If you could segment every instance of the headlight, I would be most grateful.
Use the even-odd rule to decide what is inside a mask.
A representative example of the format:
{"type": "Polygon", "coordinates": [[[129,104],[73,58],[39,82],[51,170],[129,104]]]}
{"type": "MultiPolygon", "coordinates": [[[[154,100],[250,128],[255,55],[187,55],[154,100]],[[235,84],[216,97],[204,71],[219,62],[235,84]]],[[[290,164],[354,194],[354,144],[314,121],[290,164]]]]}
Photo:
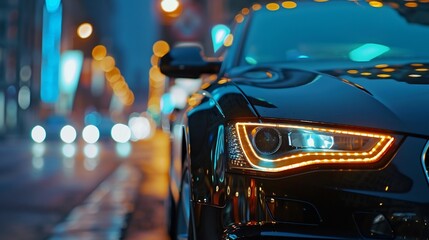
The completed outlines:
{"type": "Polygon", "coordinates": [[[303,125],[271,124],[249,123],[237,123],[231,127],[228,136],[230,167],[238,169],[245,169],[272,172],[278,172],[313,165],[366,164],[378,162],[393,144],[395,140],[393,136],[375,133],[351,131],[343,129],[315,127],[303,125]]]}

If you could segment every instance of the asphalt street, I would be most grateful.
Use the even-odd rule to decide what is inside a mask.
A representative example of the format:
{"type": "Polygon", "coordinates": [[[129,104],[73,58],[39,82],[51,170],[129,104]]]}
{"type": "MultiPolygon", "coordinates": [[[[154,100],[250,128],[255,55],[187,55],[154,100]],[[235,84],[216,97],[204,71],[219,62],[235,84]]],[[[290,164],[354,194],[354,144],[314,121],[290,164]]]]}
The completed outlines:
{"type": "Polygon", "coordinates": [[[37,145],[29,140],[18,139],[2,141],[0,148],[0,233],[1,239],[119,239],[136,239],[145,236],[149,239],[156,236],[160,239],[167,239],[165,232],[165,217],[163,210],[168,178],[167,174],[168,164],[168,138],[161,133],[156,135],[153,139],[144,142],[123,144],[118,144],[109,141],[90,145],[80,142],[73,145],[52,141],[37,145]]]}

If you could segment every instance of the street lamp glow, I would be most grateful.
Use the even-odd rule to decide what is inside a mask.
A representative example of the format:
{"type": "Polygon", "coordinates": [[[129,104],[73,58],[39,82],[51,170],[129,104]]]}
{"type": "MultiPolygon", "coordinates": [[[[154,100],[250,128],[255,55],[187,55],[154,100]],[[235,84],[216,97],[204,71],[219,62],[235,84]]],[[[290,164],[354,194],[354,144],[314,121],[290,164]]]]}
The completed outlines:
{"type": "Polygon", "coordinates": [[[31,132],[31,136],[34,142],[38,143],[42,143],[46,138],[46,132],[44,128],[42,126],[38,125],[34,127],[33,128],[31,132]]]}
{"type": "Polygon", "coordinates": [[[126,125],[122,124],[115,124],[112,128],[111,133],[112,139],[117,142],[120,143],[124,143],[128,142],[131,138],[131,132],[130,128],[126,125]]]}
{"type": "Polygon", "coordinates": [[[171,13],[177,10],[179,6],[179,1],[177,0],[162,0],[161,5],[162,10],[168,13],[171,13]]]}
{"type": "Polygon", "coordinates": [[[92,25],[88,23],[83,23],[78,27],[77,32],[78,36],[83,39],[89,38],[92,35],[93,29],[92,25]]]}
{"type": "Polygon", "coordinates": [[[84,140],[86,142],[90,144],[96,143],[99,139],[100,135],[99,129],[95,126],[93,125],[89,125],[84,128],[82,133],[82,137],[84,140]]]}
{"type": "Polygon", "coordinates": [[[72,143],[76,140],[77,134],[77,133],[74,127],[70,126],[71,125],[67,125],[63,127],[60,132],[60,136],[61,140],[65,143],[72,143]]]}

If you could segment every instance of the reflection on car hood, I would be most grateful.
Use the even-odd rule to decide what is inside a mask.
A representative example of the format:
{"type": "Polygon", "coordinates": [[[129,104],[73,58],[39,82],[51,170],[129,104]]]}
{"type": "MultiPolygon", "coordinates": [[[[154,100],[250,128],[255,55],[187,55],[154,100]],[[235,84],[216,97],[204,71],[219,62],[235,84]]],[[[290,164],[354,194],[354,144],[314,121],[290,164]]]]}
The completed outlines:
{"type": "Polygon", "coordinates": [[[320,73],[282,68],[255,68],[237,73],[231,74],[232,80],[244,93],[260,117],[265,118],[290,119],[366,127],[425,135],[429,136],[429,73],[426,65],[422,64],[394,66],[381,65],[365,69],[352,69],[327,71],[320,73]]]}

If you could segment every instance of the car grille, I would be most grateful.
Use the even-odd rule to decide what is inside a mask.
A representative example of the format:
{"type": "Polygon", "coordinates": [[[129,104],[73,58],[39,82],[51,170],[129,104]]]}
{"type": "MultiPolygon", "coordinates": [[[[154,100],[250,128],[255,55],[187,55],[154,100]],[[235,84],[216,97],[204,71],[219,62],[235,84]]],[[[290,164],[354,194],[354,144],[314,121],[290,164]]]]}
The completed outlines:
{"type": "Polygon", "coordinates": [[[428,141],[424,149],[424,151],[422,155],[422,159],[424,170],[428,181],[429,183],[429,141],[428,141]]]}

